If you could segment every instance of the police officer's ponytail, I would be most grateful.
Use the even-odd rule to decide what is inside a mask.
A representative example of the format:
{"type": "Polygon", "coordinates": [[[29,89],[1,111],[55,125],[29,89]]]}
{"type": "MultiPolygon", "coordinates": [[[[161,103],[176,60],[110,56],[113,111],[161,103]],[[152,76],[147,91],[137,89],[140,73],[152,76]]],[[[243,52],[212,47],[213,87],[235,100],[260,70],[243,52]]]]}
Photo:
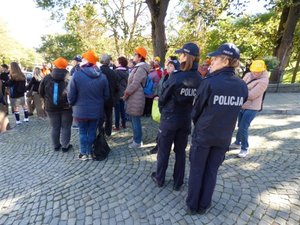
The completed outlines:
{"type": "Polygon", "coordinates": [[[240,63],[239,59],[234,58],[227,56],[226,57],[225,55],[224,60],[227,59],[228,61],[228,66],[231,67],[236,68],[240,67],[240,63]]]}
{"type": "Polygon", "coordinates": [[[184,53],[186,57],[186,61],[182,62],[180,65],[180,69],[183,71],[187,71],[191,70],[192,67],[194,62],[197,62],[198,63],[200,59],[200,57],[198,56],[194,56],[184,53]]]}

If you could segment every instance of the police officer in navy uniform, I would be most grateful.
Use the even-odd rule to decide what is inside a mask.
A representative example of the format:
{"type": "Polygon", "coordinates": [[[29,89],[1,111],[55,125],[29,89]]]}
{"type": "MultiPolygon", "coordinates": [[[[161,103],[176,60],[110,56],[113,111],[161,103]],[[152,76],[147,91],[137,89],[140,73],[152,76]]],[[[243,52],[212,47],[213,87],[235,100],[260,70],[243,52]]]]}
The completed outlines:
{"type": "Polygon", "coordinates": [[[158,141],[157,170],[151,174],[152,180],[156,183],[158,187],[162,187],[165,181],[165,176],[167,168],[172,144],[174,143],[175,161],[174,171],[173,175],[174,183],[173,189],[178,192],[183,184],[185,169],[185,150],[191,129],[191,114],[193,101],[200,83],[201,77],[197,70],[199,59],[199,49],[197,45],[193,43],[188,43],[183,46],[184,47],[174,52],[181,55],[179,58],[181,70],[172,73],[172,76],[165,82],[159,101],[159,107],[161,114],[161,119],[159,127],[158,141]]]}
{"type": "Polygon", "coordinates": [[[231,137],[234,130],[236,121],[241,107],[248,97],[248,92],[246,84],[239,78],[235,74],[235,68],[239,66],[240,51],[234,44],[226,43],[219,47],[216,51],[209,54],[212,59],[209,73],[202,81],[199,87],[193,108],[192,115],[192,119],[195,126],[192,136],[192,143],[190,151],[190,173],[188,185],[188,195],[186,201],[188,214],[204,214],[211,205],[212,197],[216,183],[218,167],[222,164],[231,141],[231,137]]]}

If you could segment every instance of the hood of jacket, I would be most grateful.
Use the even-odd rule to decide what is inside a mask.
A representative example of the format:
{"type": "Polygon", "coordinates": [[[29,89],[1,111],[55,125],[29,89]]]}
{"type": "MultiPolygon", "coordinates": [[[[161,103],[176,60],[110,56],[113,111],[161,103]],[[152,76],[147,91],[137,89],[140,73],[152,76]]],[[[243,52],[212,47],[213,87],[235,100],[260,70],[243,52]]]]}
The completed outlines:
{"type": "Polygon", "coordinates": [[[62,69],[54,68],[51,73],[51,75],[53,79],[58,81],[63,80],[65,79],[68,72],[66,69],[62,69]]]}
{"type": "Polygon", "coordinates": [[[141,62],[137,64],[136,63],[135,67],[140,67],[146,70],[148,74],[149,72],[149,65],[148,64],[144,62],[141,62]]]}
{"type": "Polygon", "coordinates": [[[95,66],[83,66],[80,71],[91,78],[97,78],[101,76],[101,72],[99,68],[95,66]]]}

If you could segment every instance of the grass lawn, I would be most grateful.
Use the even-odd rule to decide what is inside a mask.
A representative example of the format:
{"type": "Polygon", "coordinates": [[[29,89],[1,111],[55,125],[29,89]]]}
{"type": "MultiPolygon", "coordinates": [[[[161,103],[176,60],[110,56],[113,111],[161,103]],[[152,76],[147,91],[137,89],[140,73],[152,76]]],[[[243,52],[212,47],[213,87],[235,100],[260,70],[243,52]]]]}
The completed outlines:
{"type": "MultiPolygon", "coordinates": [[[[283,83],[291,83],[293,72],[296,64],[296,60],[295,62],[290,63],[288,67],[287,67],[283,76],[282,84],[283,83]]],[[[297,72],[296,79],[296,83],[300,83],[300,65],[299,68],[297,72]]]]}

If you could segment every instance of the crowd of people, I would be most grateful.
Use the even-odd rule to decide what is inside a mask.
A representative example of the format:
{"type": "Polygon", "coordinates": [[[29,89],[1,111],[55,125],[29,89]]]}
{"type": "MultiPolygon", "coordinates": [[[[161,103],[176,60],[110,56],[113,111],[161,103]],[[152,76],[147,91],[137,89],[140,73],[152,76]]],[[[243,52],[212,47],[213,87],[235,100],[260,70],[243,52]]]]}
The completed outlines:
{"type": "Polygon", "coordinates": [[[155,147],[150,150],[150,154],[157,154],[157,162],[156,171],[150,174],[152,179],[158,187],[163,187],[172,146],[175,153],[175,162],[173,176],[173,191],[180,191],[184,183],[186,156],[186,149],[188,142],[188,136],[192,133],[191,145],[189,154],[190,170],[188,182],[187,213],[192,215],[205,213],[211,205],[213,192],[216,184],[218,168],[224,160],[226,152],[230,149],[240,149],[238,156],[242,158],[249,154],[248,131],[252,120],[261,109],[264,94],[268,85],[268,72],[264,60],[254,60],[250,67],[250,71],[241,79],[236,74],[236,70],[240,65],[240,51],[233,43],[225,43],[209,55],[207,59],[199,66],[200,50],[196,44],[189,42],[175,52],[178,56],[171,56],[166,63],[166,70],[160,66],[160,58],[156,57],[147,63],[147,50],[143,47],[137,47],[131,60],[123,56],[118,57],[114,65],[110,55],[104,54],[99,58],[95,52],[90,50],[73,58],[71,71],[67,71],[68,61],[61,57],[53,61],[53,67],[50,71],[44,66],[35,68],[30,82],[26,85],[26,79],[17,62],[11,62],[10,69],[6,64],[2,64],[0,102],[0,130],[9,129],[9,124],[6,116],[9,112],[8,102],[10,102],[17,126],[21,123],[20,108],[22,108],[24,116],[23,122],[29,122],[29,117],[35,109],[38,117],[42,119],[48,118],[51,129],[51,140],[54,150],[66,152],[73,148],[71,142],[71,131],[72,125],[79,128],[79,152],[78,159],[84,161],[93,159],[100,160],[95,153],[94,145],[97,135],[110,136],[112,132],[127,128],[127,121],[131,121],[132,137],[128,141],[128,147],[137,149],[143,146],[143,131],[141,121],[141,116],[150,117],[154,98],[158,99],[159,110],[161,114],[155,147]],[[237,121],[238,129],[235,141],[231,143],[232,135],[237,121]],[[149,87],[151,82],[151,92],[145,92],[145,88],[149,87]]]}

